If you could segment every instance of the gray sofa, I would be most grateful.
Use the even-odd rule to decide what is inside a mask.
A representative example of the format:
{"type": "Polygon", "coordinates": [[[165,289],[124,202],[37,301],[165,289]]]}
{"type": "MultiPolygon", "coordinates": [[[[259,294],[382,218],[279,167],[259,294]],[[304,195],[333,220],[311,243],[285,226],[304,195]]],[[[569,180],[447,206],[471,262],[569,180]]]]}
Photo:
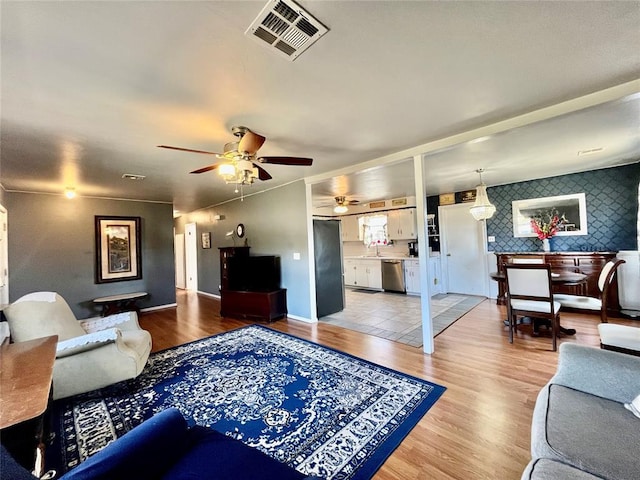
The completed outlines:
{"type": "Polygon", "coordinates": [[[566,343],[561,345],[557,372],[539,393],[533,414],[531,447],[532,459],[522,476],[522,480],[554,480],[558,479],[579,480],[608,479],[640,480],[640,420],[623,406],[640,394],[640,358],[620,353],[566,343]]]}

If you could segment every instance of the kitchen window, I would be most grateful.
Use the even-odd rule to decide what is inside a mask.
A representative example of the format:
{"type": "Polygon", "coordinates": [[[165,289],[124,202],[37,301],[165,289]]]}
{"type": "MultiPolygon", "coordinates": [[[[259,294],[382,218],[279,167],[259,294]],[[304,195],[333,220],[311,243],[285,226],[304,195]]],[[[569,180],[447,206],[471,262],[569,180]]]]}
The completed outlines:
{"type": "Polygon", "coordinates": [[[387,214],[379,214],[377,215],[368,215],[360,218],[359,221],[361,223],[360,228],[363,233],[363,241],[366,246],[370,246],[375,244],[382,245],[388,244],[387,225],[387,214]]]}

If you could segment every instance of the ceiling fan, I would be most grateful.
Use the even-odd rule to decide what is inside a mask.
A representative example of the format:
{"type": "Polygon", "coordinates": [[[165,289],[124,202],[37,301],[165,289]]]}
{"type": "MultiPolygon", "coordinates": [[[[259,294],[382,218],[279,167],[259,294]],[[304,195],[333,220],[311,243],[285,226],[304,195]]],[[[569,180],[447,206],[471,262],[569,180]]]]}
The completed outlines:
{"type": "Polygon", "coordinates": [[[345,196],[336,196],[335,199],[336,204],[334,208],[334,213],[347,213],[349,205],[355,205],[361,203],[357,200],[347,200],[345,196]]]}
{"type": "Polygon", "coordinates": [[[214,155],[223,161],[200,168],[189,173],[198,174],[218,169],[218,172],[226,182],[236,184],[236,193],[238,186],[250,185],[257,179],[264,181],[273,178],[260,164],[272,164],[302,166],[312,166],[312,159],[300,157],[270,156],[258,157],[257,152],[264,143],[266,138],[253,132],[249,128],[242,126],[234,126],[231,133],[240,140],[225,144],[223,153],[219,153],[172,146],[164,145],[157,145],[161,148],[210,155],[214,155]]]}

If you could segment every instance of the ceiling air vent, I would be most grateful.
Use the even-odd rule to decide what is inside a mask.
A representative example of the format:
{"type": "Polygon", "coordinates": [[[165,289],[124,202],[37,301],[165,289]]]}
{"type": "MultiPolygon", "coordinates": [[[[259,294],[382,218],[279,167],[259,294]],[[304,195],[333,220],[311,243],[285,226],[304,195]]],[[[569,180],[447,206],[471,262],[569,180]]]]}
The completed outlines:
{"type": "Polygon", "coordinates": [[[279,55],[293,61],[329,30],[301,7],[291,0],[270,0],[244,34],[246,34],[279,55]]]}

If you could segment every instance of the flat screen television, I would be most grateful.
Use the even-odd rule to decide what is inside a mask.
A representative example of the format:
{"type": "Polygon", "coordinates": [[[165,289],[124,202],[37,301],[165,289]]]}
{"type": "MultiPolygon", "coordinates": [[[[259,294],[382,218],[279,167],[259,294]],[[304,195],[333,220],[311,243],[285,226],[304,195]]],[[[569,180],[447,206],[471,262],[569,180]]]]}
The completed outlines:
{"type": "Polygon", "coordinates": [[[233,256],[228,259],[228,286],[230,290],[243,291],[271,291],[279,289],[281,280],[280,257],[272,255],[257,255],[255,256],[233,256]]]}

